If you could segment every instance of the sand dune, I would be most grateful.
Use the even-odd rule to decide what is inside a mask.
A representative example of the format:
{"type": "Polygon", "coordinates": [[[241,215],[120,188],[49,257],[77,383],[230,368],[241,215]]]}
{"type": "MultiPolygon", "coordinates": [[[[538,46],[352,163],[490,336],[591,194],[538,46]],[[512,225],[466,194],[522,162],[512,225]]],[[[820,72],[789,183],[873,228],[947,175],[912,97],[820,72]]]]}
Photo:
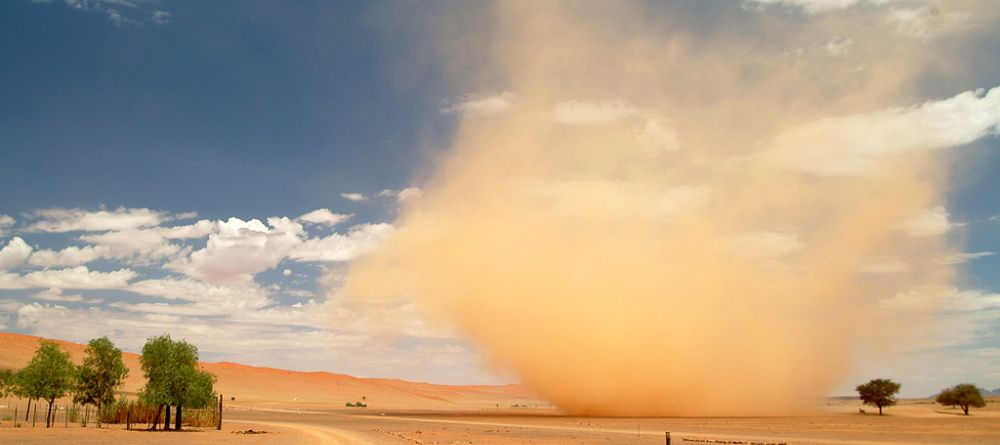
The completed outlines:
{"type": "MultiPolygon", "coordinates": [[[[347,402],[365,401],[373,409],[447,410],[484,408],[517,404],[542,404],[521,385],[506,385],[498,386],[480,385],[450,386],[391,379],[371,378],[360,378],[348,375],[325,372],[304,372],[251,366],[227,362],[214,363],[202,362],[201,367],[217,376],[216,390],[228,399],[235,396],[237,405],[269,405],[277,407],[308,406],[342,406],[347,402]]],[[[0,333],[0,369],[19,369],[29,362],[41,338],[33,336],[11,333],[0,333]]],[[[121,392],[135,395],[142,387],[144,382],[137,354],[125,352],[123,357],[130,372],[121,392]]],[[[58,340],[54,340],[69,353],[76,364],[82,361],[85,345],[58,340]]]]}

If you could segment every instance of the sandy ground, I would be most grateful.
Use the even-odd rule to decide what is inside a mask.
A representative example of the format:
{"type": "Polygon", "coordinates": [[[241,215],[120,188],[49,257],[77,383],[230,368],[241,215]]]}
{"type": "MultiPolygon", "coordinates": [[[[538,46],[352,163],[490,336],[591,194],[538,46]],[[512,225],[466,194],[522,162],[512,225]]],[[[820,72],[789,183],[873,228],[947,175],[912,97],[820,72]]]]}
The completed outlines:
{"type": "Polygon", "coordinates": [[[8,422],[0,426],[0,444],[9,445],[64,444],[83,445],[125,444],[176,445],[206,445],[213,444],[226,445],[233,444],[250,445],[330,443],[337,443],[322,440],[300,429],[271,426],[264,428],[257,424],[247,424],[235,422],[227,422],[222,430],[202,430],[190,428],[179,432],[151,431],[140,430],[126,431],[122,425],[106,425],[100,429],[94,427],[82,428],[77,425],[66,427],[60,424],[47,429],[41,426],[14,428],[8,422]],[[266,431],[266,434],[236,434],[249,429],[266,431]]]}
{"type": "MultiPolygon", "coordinates": [[[[814,445],[845,444],[1000,444],[1000,398],[993,398],[985,409],[975,409],[972,416],[961,416],[959,410],[937,405],[928,399],[905,400],[879,417],[873,408],[861,406],[856,400],[824,400],[815,413],[791,417],[699,418],[588,418],[564,416],[517,385],[497,386],[449,386],[384,379],[366,379],[321,372],[298,372],[225,363],[206,363],[202,365],[219,377],[217,389],[227,396],[223,431],[191,429],[185,432],[124,431],[120,425],[104,429],[65,426],[65,399],[58,402],[57,424],[54,428],[30,427],[30,421],[15,429],[9,420],[15,408],[24,414],[24,400],[0,400],[0,444],[237,444],[397,444],[603,444],[612,445],[665,443],[664,432],[671,432],[672,444],[739,443],[814,445]],[[344,402],[366,400],[368,408],[346,409],[344,402]],[[269,431],[259,435],[232,434],[247,429],[269,431]]],[[[38,338],[0,332],[0,368],[19,368],[31,358],[38,338]]],[[[126,354],[126,363],[134,371],[126,385],[126,395],[142,386],[135,354],[126,354]]],[[[83,346],[63,343],[78,361],[83,346]]]]}
{"type": "Polygon", "coordinates": [[[1000,444],[1000,407],[997,403],[968,417],[957,415],[954,411],[928,404],[899,406],[899,413],[883,416],[858,414],[856,404],[833,406],[827,413],[797,417],[743,418],[687,418],[665,419],[637,418],[584,418],[563,416],[553,413],[436,413],[313,411],[299,413],[251,410],[229,416],[245,422],[259,421],[267,424],[306,431],[313,429],[340,434],[340,438],[327,443],[422,444],[661,444],[665,442],[664,432],[671,431],[672,444],[697,444],[696,440],[769,443],[808,444],[1000,444]]]}
{"type": "Polygon", "coordinates": [[[0,425],[0,444],[46,444],[51,443],[96,444],[144,443],[154,444],[333,444],[603,444],[612,445],[665,443],[664,432],[671,432],[672,444],[723,443],[748,443],[813,445],[844,444],[1000,444],[1000,399],[992,399],[987,408],[975,410],[971,416],[961,416],[959,410],[936,405],[927,400],[907,400],[887,410],[886,416],[859,413],[860,404],[853,401],[830,401],[817,414],[791,417],[696,418],[590,418],[565,416],[550,409],[506,409],[454,411],[397,411],[312,407],[305,409],[294,405],[265,407],[233,403],[227,409],[223,431],[190,429],[184,432],[123,431],[119,425],[104,429],[56,426],[50,429],[31,427],[12,428],[9,422],[0,425]],[[260,435],[241,435],[231,433],[249,429],[269,431],[260,435]]]}

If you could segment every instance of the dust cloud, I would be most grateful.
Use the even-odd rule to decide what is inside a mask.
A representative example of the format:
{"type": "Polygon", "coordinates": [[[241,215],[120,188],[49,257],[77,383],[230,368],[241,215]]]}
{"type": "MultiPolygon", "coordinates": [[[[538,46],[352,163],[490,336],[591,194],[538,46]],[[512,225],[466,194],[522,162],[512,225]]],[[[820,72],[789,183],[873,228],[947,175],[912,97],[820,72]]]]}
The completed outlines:
{"type": "Polygon", "coordinates": [[[911,288],[949,285],[953,268],[939,259],[956,252],[944,206],[949,173],[939,163],[941,148],[964,143],[990,131],[989,122],[963,136],[926,124],[945,120],[954,109],[995,107],[1000,91],[955,91],[933,103],[919,99],[913,79],[928,63],[923,40],[895,30],[877,7],[823,17],[729,5],[718,18],[635,3],[500,2],[483,17],[436,17],[436,41],[450,83],[467,95],[441,108],[460,119],[451,147],[427,169],[422,196],[403,208],[389,241],[350,268],[345,294],[374,301],[411,297],[431,313],[454,322],[493,367],[515,373],[523,383],[569,413],[584,415],[765,415],[808,411],[852,370],[861,350],[895,351],[922,322],[910,312],[904,320],[878,303],[911,288]]]}

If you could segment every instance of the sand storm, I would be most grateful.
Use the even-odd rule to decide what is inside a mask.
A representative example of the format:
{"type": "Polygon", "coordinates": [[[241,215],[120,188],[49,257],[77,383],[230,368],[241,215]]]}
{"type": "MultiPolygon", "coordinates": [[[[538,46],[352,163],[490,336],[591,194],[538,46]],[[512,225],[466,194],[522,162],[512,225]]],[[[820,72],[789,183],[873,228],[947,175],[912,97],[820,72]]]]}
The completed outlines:
{"type": "MultiPolygon", "coordinates": [[[[389,240],[373,254],[351,266],[346,293],[368,300],[414,298],[432,314],[453,321],[495,367],[515,373],[527,386],[571,414],[669,416],[777,414],[806,411],[845,377],[861,353],[890,353],[904,346],[930,310],[899,312],[881,302],[908,290],[949,285],[954,278],[950,265],[939,260],[958,250],[957,242],[938,229],[950,174],[938,163],[941,149],[969,142],[995,131],[1000,90],[960,91],[934,102],[916,103],[912,78],[926,65],[912,39],[878,37],[851,23],[856,49],[865,62],[846,62],[829,48],[849,26],[832,18],[810,28],[770,19],[730,25],[753,36],[718,29],[704,34],[678,18],[675,27],[653,27],[643,14],[670,14],[631,3],[602,4],[499,2],[489,15],[490,29],[464,29],[461,10],[446,18],[435,39],[453,84],[472,93],[444,110],[459,115],[460,122],[448,151],[427,168],[423,197],[405,207],[389,240]],[[985,118],[972,122],[947,120],[955,108],[985,118]],[[895,326],[875,336],[876,326],[895,326]]],[[[859,20],[875,28],[888,26],[862,14],[859,20]]]]}

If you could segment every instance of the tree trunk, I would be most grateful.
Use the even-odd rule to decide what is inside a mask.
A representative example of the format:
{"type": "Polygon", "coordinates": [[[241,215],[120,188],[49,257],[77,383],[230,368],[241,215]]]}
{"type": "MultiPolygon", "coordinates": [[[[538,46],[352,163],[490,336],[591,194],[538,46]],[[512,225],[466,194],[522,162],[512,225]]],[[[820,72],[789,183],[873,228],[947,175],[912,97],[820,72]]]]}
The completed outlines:
{"type": "Polygon", "coordinates": [[[961,405],[964,415],[968,416],[969,414],[969,405],[961,405]]]}
{"type": "Polygon", "coordinates": [[[27,422],[28,420],[29,415],[31,411],[31,408],[32,400],[29,396],[28,400],[27,409],[26,409],[24,421],[27,422]]]}
{"type": "Polygon", "coordinates": [[[170,430],[170,418],[171,420],[170,411],[170,406],[171,405],[167,404],[165,410],[165,420],[163,429],[166,431],[166,430],[170,430]]]}
{"type": "Polygon", "coordinates": [[[882,405],[880,404],[878,406],[879,410],[879,414],[881,417],[883,413],[882,412],[882,405]]]}
{"type": "Polygon", "coordinates": [[[157,430],[160,421],[160,417],[163,410],[163,405],[160,405],[157,410],[153,423],[152,428],[153,431],[157,430]]]}
{"type": "Polygon", "coordinates": [[[52,407],[54,400],[47,400],[48,403],[46,415],[46,428],[50,428],[51,426],[52,411],[52,407]]]}
{"type": "Polygon", "coordinates": [[[102,405],[100,402],[96,403],[96,414],[97,412],[96,421],[97,426],[100,430],[101,426],[101,409],[102,405]]]}
{"type": "Polygon", "coordinates": [[[176,408],[175,429],[176,431],[180,431],[182,428],[182,405],[178,404],[176,408]]]}

